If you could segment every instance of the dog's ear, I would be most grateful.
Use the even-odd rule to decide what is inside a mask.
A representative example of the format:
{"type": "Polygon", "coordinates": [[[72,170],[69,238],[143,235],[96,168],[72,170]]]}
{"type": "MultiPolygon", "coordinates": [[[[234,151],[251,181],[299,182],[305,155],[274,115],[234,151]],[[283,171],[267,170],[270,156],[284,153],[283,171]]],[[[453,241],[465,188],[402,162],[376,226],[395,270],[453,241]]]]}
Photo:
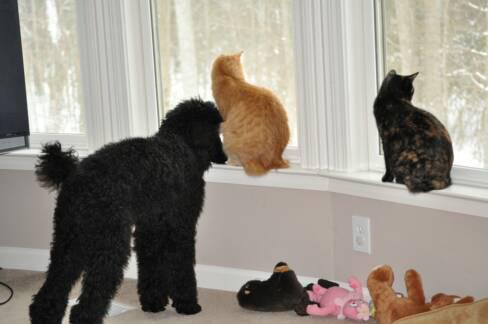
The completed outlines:
{"type": "Polygon", "coordinates": [[[205,102],[197,98],[183,101],[167,113],[162,123],[162,127],[170,128],[177,131],[179,133],[183,133],[189,129],[195,128],[193,123],[212,124],[218,126],[223,120],[215,104],[209,101],[205,102]]]}
{"type": "Polygon", "coordinates": [[[225,164],[227,157],[223,149],[223,145],[220,136],[219,137],[218,125],[207,122],[196,122],[191,125],[189,132],[190,135],[188,141],[194,150],[205,160],[219,164],[225,164]]]}
{"type": "Polygon", "coordinates": [[[199,121],[195,121],[190,123],[187,131],[188,139],[193,147],[200,147],[204,148],[209,146],[210,138],[210,128],[208,124],[204,122],[199,121]]]}

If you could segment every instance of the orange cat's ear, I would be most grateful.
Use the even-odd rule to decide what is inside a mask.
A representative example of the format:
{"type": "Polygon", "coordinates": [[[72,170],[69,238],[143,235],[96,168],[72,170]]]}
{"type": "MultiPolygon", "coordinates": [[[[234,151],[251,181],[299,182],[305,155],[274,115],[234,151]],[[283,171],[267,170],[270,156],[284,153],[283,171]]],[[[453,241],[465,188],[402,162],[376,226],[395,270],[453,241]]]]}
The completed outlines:
{"type": "Polygon", "coordinates": [[[244,52],[245,51],[240,51],[240,52],[234,55],[234,57],[238,59],[239,61],[241,57],[244,52]]]}

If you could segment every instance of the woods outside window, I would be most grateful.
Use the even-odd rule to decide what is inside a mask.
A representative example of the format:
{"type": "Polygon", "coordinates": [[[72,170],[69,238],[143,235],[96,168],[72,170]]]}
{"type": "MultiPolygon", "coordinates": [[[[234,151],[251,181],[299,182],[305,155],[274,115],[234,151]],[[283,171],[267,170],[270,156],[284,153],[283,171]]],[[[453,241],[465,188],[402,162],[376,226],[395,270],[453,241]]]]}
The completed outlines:
{"type": "Polygon", "coordinates": [[[53,139],[62,137],[72,143],[82,141],[86,136],[85,113],[81,91],[80,58],[77,27],[76,0],[18,0],[19,11],[28,103],[29,113],[29,120],[34,146],[39,142],[38,137],[48,141],[50,133],[53,139]]]}
{"type": "Polygon", "coordinates": [[[456,166],[488,169],[488,2],[484,0],[457,1],[453,0],[389,0],[380,2],[380,38],[382,58],[380,81],[387,71],[394,69],[401,74],[409,74],[421,71],[414,84],[415,92],[413,99],[414,105],[429,111],[439,118],[447,128],[452,138],[456,166]]]}
{"type": "Polygon", "coordinates": [[[287,111],[292,134],[289,145],[297,146],[296,96],[294,48],[293,33],[292,0],[233,0],[229,1],[211,0],[156,0],[152,2],[155,15],[155,24],[157,51],[156,56],[159,63],[158,73],[160,80],[160,104],[161,114],[172,108],[183,99],[193,96],[200,96],[206,100],[213,100],[210,76],[213,61],[221,54],[232,54],[243,51],[243,66],[248,82],[271,89],[279,97],[287,111]]]}

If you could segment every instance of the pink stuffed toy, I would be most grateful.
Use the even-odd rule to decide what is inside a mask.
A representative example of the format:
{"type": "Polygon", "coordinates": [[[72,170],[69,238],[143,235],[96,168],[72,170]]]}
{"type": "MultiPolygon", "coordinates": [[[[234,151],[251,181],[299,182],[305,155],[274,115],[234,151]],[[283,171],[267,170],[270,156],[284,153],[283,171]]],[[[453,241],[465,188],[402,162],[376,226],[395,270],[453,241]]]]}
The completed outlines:
{"type": "Polygon", "coordinates": [[[333,315],[340,319],[348,318],[354,320],[369,320],[369,306],[367,302],[363,300],[362,287],[359,281],[355,277],[350,277],[348,282],[353,291],[352,291],[339,287],[324,288],[317,284],[314,284],[312,291],[308,291],[308,293],[310,300],[319,304],[309,305],[306,312],[310,315],[315,315],[322,316],[333,315]]]}

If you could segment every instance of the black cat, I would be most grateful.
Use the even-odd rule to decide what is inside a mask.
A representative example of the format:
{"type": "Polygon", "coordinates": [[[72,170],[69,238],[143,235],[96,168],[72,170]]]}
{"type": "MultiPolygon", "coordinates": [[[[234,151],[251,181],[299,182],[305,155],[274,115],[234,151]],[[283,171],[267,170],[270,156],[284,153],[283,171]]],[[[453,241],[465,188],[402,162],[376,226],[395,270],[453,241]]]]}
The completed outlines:
{"type": "Polygon", "coordinates": [[[398,183],[405,184],[411,192],[426,192],[436,189],[444,189],[451,184],[450,172],[453,164],[453,152],[452,143],[448,132],[442,123],[431,113],[413,106],[411,102],[414,92],[413,82],[418,73],[407,76],[398,75],[394,69],[384,79],[374,104],[374,113],[380,137],[383,144],[386,172],[382,179],[383,182],[390,182],[394,180],[398,183]]]}

